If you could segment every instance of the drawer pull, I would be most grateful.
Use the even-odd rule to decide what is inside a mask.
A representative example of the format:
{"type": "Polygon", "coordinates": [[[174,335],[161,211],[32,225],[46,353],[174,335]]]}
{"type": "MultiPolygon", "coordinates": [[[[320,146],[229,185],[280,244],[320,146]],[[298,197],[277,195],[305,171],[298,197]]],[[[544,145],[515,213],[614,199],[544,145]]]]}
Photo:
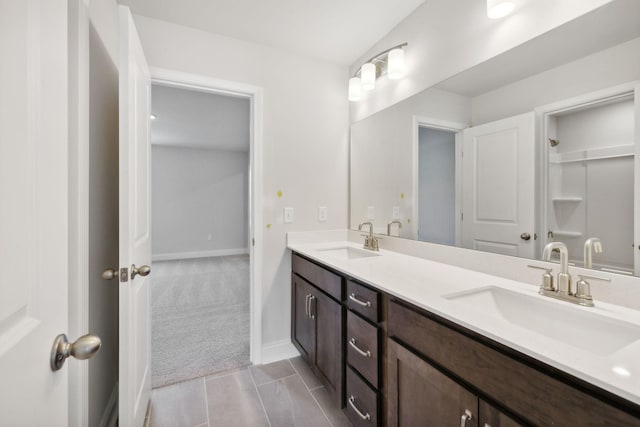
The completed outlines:
{"type": "Polygon", "coordinates": [[[369,413],[364,414],[356,407],[355,403],[355,399],[353,395],[351,395],[348,400],[348,402],[354,411],[364,420],[370,420],[371,418],[369,413]]]}
{"type": "Polygon", "coordinates": [[[363,301],[358,298],[355,294],[356,293],[351,293],[349,297],[349,299],[350,299],[360,305],[366,307],[371,307],[371,302],[369,301],[363,301]]]}
{"type": "Polygon", "coordinates": [[[371,357],[371,352],[368,350],[364,351],[359,348],[356,343],[357,343],[356,339],[355,338],[351,338],[349,341],[350,346],[361,355],[365,357],[371,357]]]}
{"type": "Polygon", "coordinates": [[[307,294],[305,298],[305,313],[308,318],[309,316],[309,300],[311,296],[311,294],[307,294]]]}
{"type": "Polygon", "coordinates": [[[312,295],[310,295],[309,304],[309,316],[313,321],[315,318],[316,307],[314,303],[314,302],[316,299],[316,297],[312,295]]]}
{"type": "Polygon", "coordinates": [[[466,409],[464,414],[461,417],[460,427],[466,427],[467,421],[472,420],[472,414],[470,410],[466,409]]]}

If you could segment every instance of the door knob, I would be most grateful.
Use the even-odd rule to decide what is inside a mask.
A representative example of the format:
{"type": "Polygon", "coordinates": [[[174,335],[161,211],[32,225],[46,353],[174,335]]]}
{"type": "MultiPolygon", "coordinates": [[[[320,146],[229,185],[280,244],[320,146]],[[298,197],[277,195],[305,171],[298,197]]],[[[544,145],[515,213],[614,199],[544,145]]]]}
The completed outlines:
{"type": "Polygon", "coordinates": [[[149,275],[151,271],[151,267],[147,265],[143,265],[138,268],[134,264],[131,266],[130,273],[132,281],[137,275],[144,277],[149,275]]]}
{"type": "Polygon", "coordinates": [[[531,235],[528,233],[522,233],[520,236],[521,239],[527,241],[531,239],[531,235]]]}
{"type": "Polygon", "coordinates": [[[108,268],[103,271],[101,275],[104,280],[111,280],[115,278],[117,279],[118,277],[118,270],[116,269],[108,268]]]}
{"type": "Polygon", "coordinates": [[[56,371],[62,368],[67,358],[70,356],[80,360],[85,360],[90,358],[98,352],[101,347],[102,343],[99,337],[92,335],[85,335],[78,338],[75,342],[69,343],[67,336],[64,334],[60,334],[55,338],[51,353],[50,364],[52,371],[56,371]]]}

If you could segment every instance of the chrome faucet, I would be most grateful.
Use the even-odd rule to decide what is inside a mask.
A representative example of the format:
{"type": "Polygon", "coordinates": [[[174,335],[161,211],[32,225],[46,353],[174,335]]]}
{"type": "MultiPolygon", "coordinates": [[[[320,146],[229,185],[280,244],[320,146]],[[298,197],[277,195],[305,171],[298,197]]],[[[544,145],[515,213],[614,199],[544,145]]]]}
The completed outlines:
{"type": "Polygon", "coordinates": [[[364,249],[372,250],[375,251],[379,251],[379,243],[377,238],[373,234],[373,224],[370,222],[364,222],[359,224],[358,229],[360,231],[362,231],[363,226],[368,225],[369,227],[369,234],[365,235],[364,249]]]}
{"type": "Polygon", "coordinates": [[[571,287],[571,277],[568,271],[568,251],[566,245],[561,242],[551,242],[544,247],[543,254],[543,260],[547,261],[551,261],[551,255],[554,249],[560,250],[560,271],[557,276],[557,287],[555,291],[557,293],[564,296],[573,294],[571,287]]]}
{"type": "Polygon", "coordinates": [[[387,225],[387,235],[390,236],[391,236],[391,227],[393,224],[397,224],[399,228],[402,228],[402,223],[398,220],[391,220],[393,221],[389,221],[387,225]]]}
{"type": "MultiPolygon", "coordinates": [[[[611,279],[584,275],[578,275],[579,279],[575,291],[572,287],[571,276],[568,271],[568,251],[566,245],[561,242],[551,242],[545,246],[543,253],[543,260],[550,261],[551,255],[555,250],[560,252],[560,271],[557,276],[558,285],[554,286],[554,279],[551,273],[552,270],[544,267],[529,265],[529,267],[537,269],[545,270],[539,292],[539,294],[590,307],[594,306],[593,299],[590,293],[590,283],[586,280],[596,280],[610,282],[611,279]]],[[[592,238],[587,241],[589,244],[589,263],[591,260],[591,244],[598,251],[597,246],[601,246],[598,238],[592,238]]],[[[585,242],[585,265],[587,259],[586,255],[587,249],[587,245],[585,242]]]]}
{"type": "Polygon", "coordinates": [[[596,237],[586,239],[584,246],[584,268],[592,268],[592,252],[599,253],[603,252],[602,244],[600,239],[596,237]]]}

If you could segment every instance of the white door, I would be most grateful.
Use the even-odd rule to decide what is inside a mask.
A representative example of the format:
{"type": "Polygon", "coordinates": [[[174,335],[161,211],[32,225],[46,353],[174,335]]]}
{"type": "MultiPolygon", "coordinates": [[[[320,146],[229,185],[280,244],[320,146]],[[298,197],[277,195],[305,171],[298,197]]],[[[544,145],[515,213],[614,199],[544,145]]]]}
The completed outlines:
{"type": "Polygon", "coordinates": [[[119,426],[124,427],[139,427],[143,425],[151,390],[151,368],[150,299],[149,278],[135,273],[134,265],[139,269],[150,265],[150,158],[149,125],[151,83],[149,71],[130,11],[127,7],[120,6],[120,16],[119,113],[120,117],[119,168],[119,261],[120,268],[125,270],[124,278],[121,273],[119,288],[119,426]]]}
{"type": "Polygon", "coordinates": [[[86,363],[70,359],[61,370],[54,372],[50,367],[50,357],[53,341],[58,334],[68,333],[69,226],[68,221],[68,149],[67,2],[63,0],[0,0],[0,318],[0,426],[67,426],[69,418],[68,373],[70,363],[86,363]]]}
{"type": "Polygon", "coordinates": [[[463,200],[462,243],[464,247],[506,255],[534,258],[534,166],[535,116],[533,112],[517,116],[481,125],[464,130],[463,155],[463,200]]]}

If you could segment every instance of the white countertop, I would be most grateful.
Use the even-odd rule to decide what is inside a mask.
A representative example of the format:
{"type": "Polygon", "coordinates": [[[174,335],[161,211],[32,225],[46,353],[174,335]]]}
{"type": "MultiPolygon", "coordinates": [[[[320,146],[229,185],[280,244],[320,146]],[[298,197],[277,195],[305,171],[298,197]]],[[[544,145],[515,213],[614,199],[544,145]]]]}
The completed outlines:
{"type": "MultiPolygon", "coordinates": [[[[440,316],[550,365],[640,405],[640,311],[596,301],[596,307],[589,308],[538,295],[536,286],[382,249],[378,252],[380,256],[350,259],[333,255],[325,249],[349,247],[362,250],[362,245],[342,240],[318,241],[317,235],[307,241],[299,238],[289,241],[288,248],[353,278],[440,316]],[[534,298],[539,298],[559,305],[560,310],[569,309],[606,317],[613,323],[624,322],[632,330],[638,327],[638,340],[607,354],[601,354],[562,342],[562,332],[554,331],[555,339],[530,329],[505,320],[479,307],[472,307],[468,304],[446,298],[457,293],[490,287],[501,288],[534,298]]],[[[574,328],[584,327],[577,320],[574,328]]],[[[571,334],[572,330],[566,330],[566,334],[571,334]]]]}

